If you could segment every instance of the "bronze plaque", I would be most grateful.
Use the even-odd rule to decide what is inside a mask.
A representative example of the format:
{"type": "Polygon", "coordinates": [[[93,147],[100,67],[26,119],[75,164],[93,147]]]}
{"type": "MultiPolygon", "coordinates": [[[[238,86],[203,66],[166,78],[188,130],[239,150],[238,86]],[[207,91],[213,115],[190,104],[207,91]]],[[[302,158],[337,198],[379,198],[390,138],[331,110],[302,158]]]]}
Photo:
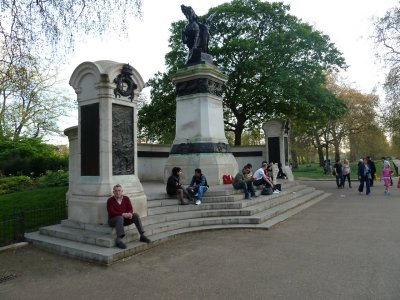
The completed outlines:
{"type": "Polygon", "coordinates": [[[81,176],[99,176],[99,119],[99,103],[87,105],[80,107],[81,113],[81,176]]]}
{"type": "Polygon", "coordinates": [[[129,175],[134,174],[134,111],[132,107],[114,104],[112,106],[112,153],[113,171],[113,175],[129,175]]]}

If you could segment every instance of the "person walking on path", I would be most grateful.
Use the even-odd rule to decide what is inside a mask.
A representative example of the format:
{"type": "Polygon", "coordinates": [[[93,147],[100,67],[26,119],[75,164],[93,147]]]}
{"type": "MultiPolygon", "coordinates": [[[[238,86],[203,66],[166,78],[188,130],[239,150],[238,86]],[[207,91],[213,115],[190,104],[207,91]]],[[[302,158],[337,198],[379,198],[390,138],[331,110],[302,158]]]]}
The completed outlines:
{"type": "Polygon", "coordinates": [[[232,184],[234,189],[238,190],[242,188],[245,195],[245,199],[249,199],[257,197],[255,191],[253,184],[253,182],[254,178],[250,176],[250,177],[247,175],[251,174],[251,170],[248,165],[244,166],[241,172],[238,172],[234,179],[232,184]]]}
{"type": "MultiPolygon", "coordinates": [[[[389,159],[387,159],[384,157],[381,158],[382,164],[382,168],[380,169],[383,169],[386,163],[387,164],[388,164],[390,168],[390,163],[389,159]]],[[[393,186],[393,181],[392,177],[393,171],[391,172],[390,181],[390,186],[393,186]]]]}
{"type": "Polygon", "coordinates": [[[349,188],[351,188],[351,180],[350,178],[351,170],[349,162],[347,159],[345,159],[342,166],[343,185],[343,187],[344,187],[346,180],[347,177],[349,188]]]}
{"type": "Polygon", "coordinates": [[[184,195],[189,201],[193,201],[186,189],[184,189],[180,183],[180,176],[182,173],[182,171],[180,167],[173,167],[171,176],[168,178],[167,182],[166,189],[167,194],[171,196],[178,195],[181,205],[186,205],[190,203],[186,201],[185,202],[184,195]]]}
{"type": "Polygon", "coordinates": [[[335,174],[337,187],[339,188],[343,188],[344,186],[342,170],[342,165],[339,158],[338,160],[337,158],[336,162],[333,167],[334,167],[335,174]]]}
{"type": "Polygon", "coordinates": [[[188,192],[192,197],[197,195],[197,199],[195,203],[196,205],[200,205],[202,201],[202,194],[208,190],[208,186],[206,178],[202,173],[201,169],[197,168],[193,177],[192,178],[190,185],[187,189],[188,192]]]}
{"type": "Polygon", "coordinates": [[[359,164],[358,171],[358,177],[360,181],[360,184],[358,190],[360,194],[363,192],[364,186],[364,182],[366,186],[366,195],[369,195],[370,193],[370,183],[371,171],[368,162],[367,158],[363,158],[363,163],[359,164]]]}
{"type": "Polygon", "coordinates": [[[111,227],[115,227],[117,236],[116,241],[116,245],[118,248],[125,249],[126,245],[122,241],[122,239],[125,235],[124,226],[128,226],[134,223],[140,235],[140,242],[150,243],[150,241],[144,234],[144,230],[141,221],[140,216],[134,212],[131,202],[128,196],[123,195],[123,190],[122,185],[118,184],[113,187],[113,196],[107,200],[108,223],[111,227]]]}
{"type": "Polygon", "coordinates": [[[370,156],[367,156],[367,159],[371,174],[370,179],[370,186],[373,187],[374,179],[375,181],[376,167],[375,162],[372,160],[370,156]]]}
{"type": "Polygon", "coordinates": [[[385,161],[381,172],[380,181],[384,180],[385,192],[384,190],[385,195],[389,195],[389,188],[391,184],[390,179],[391,181],[391,177],[392,171],[388,162],[385,161]]]}

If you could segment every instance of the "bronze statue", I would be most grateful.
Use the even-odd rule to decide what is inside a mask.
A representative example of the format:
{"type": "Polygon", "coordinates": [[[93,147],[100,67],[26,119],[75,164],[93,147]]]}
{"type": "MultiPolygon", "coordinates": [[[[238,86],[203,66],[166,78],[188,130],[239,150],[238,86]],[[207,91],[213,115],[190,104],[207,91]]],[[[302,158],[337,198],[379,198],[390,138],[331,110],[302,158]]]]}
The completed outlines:
{"type": "Polygon", "coordinates": [[[181,9],[188,21],[187,25],[185,27],[182,31],[182,41],[189,48],[189,52],[186,64],[192,60],[194,52],[208,53],[209,33],[209,27],[208,23],[214,15],[213,13],[205,22],[200,22],[198,17],[194,11],[190,6],[181,5],[181,9]]]}

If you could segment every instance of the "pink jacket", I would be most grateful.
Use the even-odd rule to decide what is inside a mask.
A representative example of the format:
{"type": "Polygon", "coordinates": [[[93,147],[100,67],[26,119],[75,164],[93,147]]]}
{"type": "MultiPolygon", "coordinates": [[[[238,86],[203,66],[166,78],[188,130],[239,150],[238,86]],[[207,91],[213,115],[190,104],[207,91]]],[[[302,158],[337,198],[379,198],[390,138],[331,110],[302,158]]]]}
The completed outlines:
{"type": "Polygon", "coordinates": [[[389,166],[389,168],[384,167],[386,168],[383,168],[381,174],[380,178],[382,181],[382,178],[386,178],[384,177],[389,178],[391,176],[391,172],[392,172],[389,166]]]}

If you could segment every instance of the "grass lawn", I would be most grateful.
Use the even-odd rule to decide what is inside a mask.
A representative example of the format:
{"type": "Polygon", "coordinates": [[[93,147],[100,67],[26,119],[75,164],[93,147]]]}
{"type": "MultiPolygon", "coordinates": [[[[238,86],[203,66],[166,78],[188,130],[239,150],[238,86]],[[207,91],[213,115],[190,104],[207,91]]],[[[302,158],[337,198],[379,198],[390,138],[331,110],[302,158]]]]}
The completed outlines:
{"type": "Polygon", "coordinates": [[[26,191],[2,195],[0,197],[0,247],[16,242],[24,240],[24,233],[38,230],[41,226],[46,226],[58,223],[67,217],[67,210],[65,204],[65,197],[68,187],[61,187],[39,188],[26,191]]]}
{"type": "Polygon", "coordinates": [[[53,207],[58,204],[65,203],[66,196],[65,195],[68,189],[67,185],[62,187],[36,188],[31,190],[2,195],[0,197],[0,216],[12,214],[15,209],[20,209],[25,211],[34,210],[40,208],[44,208],[53,207]]]}
{"type": "MultiPolygon", "coordinates": [[[[330,174],[324,175],[323,172],[323,168],[317,163],[307,164],[299,165],[297,169],[292,170],[293,174],[296,179],[299,178],[322,179],[329,180],[335,180],[335,176],[330,174]]],[[[357,163],[359,162],[350,163],[351,173],[351,180],[358,180],[357,174],[358,170],[357,163]]],[[[381,172],[381,160],[375,161],[377,171],[376,174],[379,176],[381,172]]],[[[394,169],[393,164],[391,166],[393,171],[394,169]]]]}

